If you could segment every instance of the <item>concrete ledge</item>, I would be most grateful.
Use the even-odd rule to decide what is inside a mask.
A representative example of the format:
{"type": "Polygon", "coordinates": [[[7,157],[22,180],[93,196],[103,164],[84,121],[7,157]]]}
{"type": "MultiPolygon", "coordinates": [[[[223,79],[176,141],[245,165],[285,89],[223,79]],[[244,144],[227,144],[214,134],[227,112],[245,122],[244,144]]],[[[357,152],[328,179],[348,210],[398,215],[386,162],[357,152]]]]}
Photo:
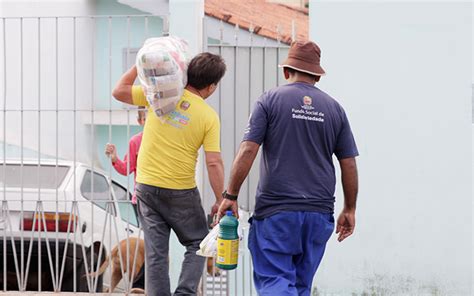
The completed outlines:
{"type": "Polygon", "coordinates": [[[143,296],[145,294],[138,294],[116,293],[87,293],[79,292],[75,293],[71,292],[61,292],[57,293],[47,292],[0,292],[0,296],[20,296],[18,295],[26,296],[55,296],[62,295],[67,296],[65,295],[85,296],[89,296],[93,295],[98,296],[119,296],[128,295],[141,295],[143,296]]]}

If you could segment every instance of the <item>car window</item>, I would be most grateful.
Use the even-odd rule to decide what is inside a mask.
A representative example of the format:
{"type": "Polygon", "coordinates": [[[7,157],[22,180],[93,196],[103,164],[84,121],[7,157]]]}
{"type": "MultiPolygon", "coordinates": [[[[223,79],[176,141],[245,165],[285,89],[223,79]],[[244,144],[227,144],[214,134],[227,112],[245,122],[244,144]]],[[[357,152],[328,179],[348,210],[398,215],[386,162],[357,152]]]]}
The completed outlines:
{"type": "Polygon", "coordinates": [[[35,164],[5,164],[7,165],[0,164],[0,185],[2,188],[4,184],[8,188],[31,188],[54,189],[58,188],[64,180],[70,167],[68,166],[60,166],[39,164],[39,166],[35,164]]]}
{"type": "Polygon", "coordinates": [[[126,189],[114,182],[112,182],[112,187],[114,191],[115,197],[118,201],[125,200],[131,200],[131,196],[129,192],[129,196],[127,199],[127,193],[126,189]]]}
{"type": "Polygon", "coordinates": [[[123,187],[119,185],[112,181],[112,188],[114,189],[114,193],[118,203],[118,207],[121,215],[121,217],[124,222],[128,222],[132,225],[138,227],[139,223],[134,205],[130,202],[131,197],[130,192],[127,199],[127,191],[123,187]]]}
{"type": "MultiPolygon", "coordinates": [[[[87,170],[82,181],[81,186],[81,193],[86,199],[90,200],[95,204],[101,208],[106,210],[107,201],[112,201],[111,195],[109,191],[109,185],[107,180],[104,176],[100,174],[95,172],[93,173],[89,170],[87,170]]],[[[113,213],[115,216],[115,208],[113,203],[110,203],[113,213]]]]}
{"type": "Polygon", "coordinates": [[[119,201],[118,204],[122,220],[127,223],[128,222],[132,225],[139,227],[139,223],[135,207],[130,201],[119,201]]]}

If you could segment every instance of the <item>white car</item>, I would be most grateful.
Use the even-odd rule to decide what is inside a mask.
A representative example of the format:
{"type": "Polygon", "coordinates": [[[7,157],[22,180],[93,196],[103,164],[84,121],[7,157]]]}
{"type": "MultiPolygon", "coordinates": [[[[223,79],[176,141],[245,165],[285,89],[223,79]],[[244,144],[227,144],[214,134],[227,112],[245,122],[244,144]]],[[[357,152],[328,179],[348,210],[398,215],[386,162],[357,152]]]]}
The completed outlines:
{"type": "MultiPolygon", "coordinates": [[[[0,218],[0,267],[3,273],[0,277],[0,289],[19,290],[19,286],[26,290],[43,291],[102,291],[103,285],[108,286],[110,275],[108,269],[102,276],[90,277],[90,271],[95,271],[116,244],[124,238],[140,235],[139,226],[136,210],[130,201],[130,195],[124,187],[112,180],[102,171],[83,164],[66,161],[44,160],[28,161],[7,160],[5,164],[0,164],[0,199],[3,203],[0,218]],[[3,272],[5,267],[7,271],[6,277],[3,272]]],[[[124,283],[117,288],[125,288],[124,283]]]]}

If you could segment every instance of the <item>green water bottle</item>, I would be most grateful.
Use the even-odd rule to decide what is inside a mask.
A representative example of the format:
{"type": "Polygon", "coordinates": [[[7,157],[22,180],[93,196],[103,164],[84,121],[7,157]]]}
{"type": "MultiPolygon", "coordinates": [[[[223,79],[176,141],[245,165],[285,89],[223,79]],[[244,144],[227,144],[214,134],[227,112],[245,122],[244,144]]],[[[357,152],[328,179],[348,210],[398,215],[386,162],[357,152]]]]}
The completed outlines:
{"type": "Polygon", "coordinates": [[[237,233],[238,225],[238,220],[233,215],[232,211],[226,211],[226,215],[220,220],[219,227],[220,227],[218,236],[217,245],[217,253],[216,266],[221,269],[228,270],[236,269],[238,261],[239,241],[238,231],[237,233]]]}

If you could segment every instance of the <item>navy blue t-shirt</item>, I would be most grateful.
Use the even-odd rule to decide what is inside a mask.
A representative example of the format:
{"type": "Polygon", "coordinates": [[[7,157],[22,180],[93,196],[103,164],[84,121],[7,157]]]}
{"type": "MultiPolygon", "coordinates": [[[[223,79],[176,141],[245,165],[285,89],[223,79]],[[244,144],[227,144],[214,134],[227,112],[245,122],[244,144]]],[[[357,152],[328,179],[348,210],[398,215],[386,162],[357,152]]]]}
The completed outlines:
{"type": "Polygon", "coordinates": [[[297,82],[275,88],[263,94],[256,103],[250,118],[243,140],[263,144],[259,182],[256,194],[256,205],[254,215],[255,219],[262,219],[281,211],[314,211],[326,213],[334,213],[336,178],[332,155],[340,159],[358,156],[358,152],[350,126],[344,110],[341,105],[328,95],[314,86],[306,83],[297,82]]]}

